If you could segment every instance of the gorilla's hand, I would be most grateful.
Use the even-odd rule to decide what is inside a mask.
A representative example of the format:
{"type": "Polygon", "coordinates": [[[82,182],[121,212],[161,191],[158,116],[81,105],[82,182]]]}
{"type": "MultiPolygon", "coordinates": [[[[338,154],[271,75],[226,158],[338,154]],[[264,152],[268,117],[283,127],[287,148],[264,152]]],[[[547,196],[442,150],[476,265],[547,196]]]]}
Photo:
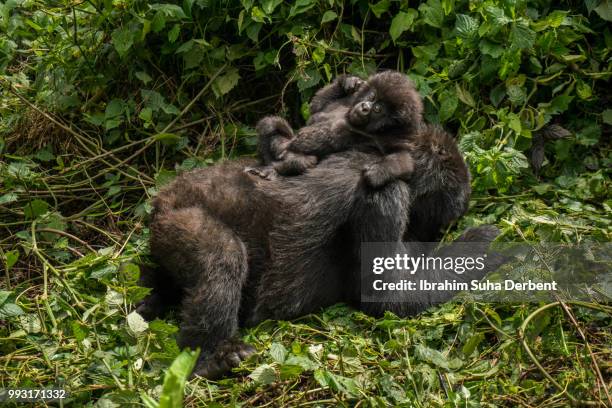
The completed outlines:
{"type": "Polygon", "coordinates": [[[347,76],[343,78],[343,84],[342,84],[344,92],[348,95],[350,95],[354,93],[360,89],[365,83],[365,81],[358,77],[354,76],[347,76]]]}

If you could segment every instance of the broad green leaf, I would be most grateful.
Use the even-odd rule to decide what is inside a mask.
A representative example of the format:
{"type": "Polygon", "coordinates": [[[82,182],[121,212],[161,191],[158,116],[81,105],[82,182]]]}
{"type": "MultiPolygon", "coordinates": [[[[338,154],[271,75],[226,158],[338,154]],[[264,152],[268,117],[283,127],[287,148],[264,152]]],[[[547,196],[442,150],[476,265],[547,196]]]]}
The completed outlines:
{"type": "Polygon", "coordinates": [[[118,99],[112,99],[107,105],[105,111],[105,119],[107,120],[114,119],[118,116],[122,114],[124,110],[124,103],[122,100],[118,99]]]}
{"type": "Polygon", "coordinates": [[[391,37],[393,41],[396,41],[403,32],[410,30],[418,14],[416,10],[410,8],[407,12],[400,11],[393,19],[389,31],[391,37]]]}
{"type": "Polygon", "coordinates": [[[420,5],[419,10],[423,17],[424,22],[429,25],[437,28],[441,28],[443,24],[444,20],[444,12],[441,4],[439,0],[427,0],[427,2],[420,5]]]}
{"type": "Polygon", "coordinates": [[[602,118],[603,122],[609,125],[612,125],[612,109],[607,109],[602,112],[602,118]]]}
{"type": "Polygon", "coordinates": [[[134,311],[127,315],[127,324],[130,331],[134,336],[138,336],[145,332],[148,328],[148,324],[141,315],[134,311]]]}
{"type": "Polygon", "coordinates": [[[7,204],[14,202],[18,200],[18,196],[16,193],[10,192],[12,193],[3,194],[5,195],[0,196],[0,205],[7,204]]]}
{"type": "Polygon", "coordinates": [[[478,29],[479,25],[476,19],[468,15],[462,14],[458,14],[456,17],[455,28],[459,37],[465,40],[471,40],[475,38],[478,34],[478,29]]]}
{"type": "Polygon", "coordinates": [[[485,339],[484,335],[482,332],[478,332],[471,336],[465,343],[462,348],[462,350],[463,354],[467,357],[471,355],[482,341],[485,339]]]}
{"type": "Polygon", "coordinates": [[[133,44],[134,32],[128,27],[124,27],[114,31],[111,36],[112,38],[112,43],[115,48],[117,52],[121,57],[125,56],[133,44]]]}
{"type": "Polygon", "coordinates": [[[518,23],[513,25],[510,35],[510,46],[515,49],[528,49],[532,47],[535,41],[535,32],[523,23],[518,23]]]}
{"type": "Polygon", "coordinates": [[[216,78],[212,85],[213,91],[218,98],[228,93],[237,85],[240,78],[239,74],[238,69],[232,67],[224,74],[216,78]]]}
{"type": "Polygon", "coordinates": [[[594,8],[594,11],[603,19],[607,21],[612,21],[612,1],[608,0],[601,0],[598,6],[594,8]]]}
{"type": "MultiPolygon", "coordinates": [[[[10,271],[10,270],[15,264],[18,261],[20,254],[19,250],[15,249],[15,250],[6,251],[4,254],[4,260],[6,271],[10,271]]],[[[1,299],[0,302],[1,304],[1,299]]]]}
{"type": "Polygon", "coordinates": [[[332,21],[338,18],[338,17],[337,13],[331,10],[329,10],[324,13],[322,18],[321,20],[321,24],[324,24],[332,21]]]}
{"type": "Polygon", "coordinates": [[[477,107],[476,106],[476,103],[470,92],[466,89],[462,87],[459,83],[456,83],[456,90],[458,98],[465,104],[473,108],[477,107]]]}
{"type": "Polygon", "coordinates": [[[447,90],[441,93],[438,99],[440,103],[439,114],[439,118],[441,122],[444,122],[452,117],[458,105],[458,98],[456,92],[447,90]]]}
{"type": "Polygon", "coordinates": [[[154,139],[161,142],[166,145],[170,146],[175,145],[181,141],[181,136],[171,133],[159,133],[154,136],[154,139]]]}
{"type": "Polygon", "coordinates": [[[263,0],[261,3],[264,12],[268,15],[272,14],[274,11],[278,6],[279,5],[283,3],[283,0],[263,0]]]}
{"type": "Polygon", "coordinates": [[[287,351],[285,347],[281,344],[276,342],[271,344],[270,350],[270,354],[273,360],[277,362],[278,363],[282,363],[284,362],[287,355],[287,351]]]}
{"type": "Polygon", "coordinates": [[[23,207],[23,209],[26,219],[35,219],[48,212],[49,210],[49,204],[41,199],[35,199],[30,202],[23,207]]]}
{"type": "Polygon", "coordinates": [[[271,384],[276,381],[276,373],[272,365],[267,364],[263,364],[254,369],[253,372],[247,376],[252,379],[256,382],[260,384],[265,385],[271,384]]]}
{"type": "Polygon", "coordinates": [[[384,13],[388,11],[391,4],[391,0],[382,0],[374,4],[370,4],[370,9],[376,17],[376,18],[380,18],[384,13]]]}
{"type": "Polygon", "coordinates": [[[292,7],[291,7],[289,15],[289,19],[299,14],[305,13],[305,12],[309,10],[317,4],[316,0],[296,0],[292,7]]]}
{"type": "Polygon", "coordinates": [[[180,26],[179,24],[175,24],[169,32],[168,30],[168,40],[170,43],[174,43],[177,39],[180,33],[180,26]]]}
{"type": "Polygon", "coordinates": [[[195,351],[182,351],[176,358],[166,372],[162,389],[159,401],[159,408],[183,408],[183,401],[185,384],[196,363],[199,352],[195,351]]]}

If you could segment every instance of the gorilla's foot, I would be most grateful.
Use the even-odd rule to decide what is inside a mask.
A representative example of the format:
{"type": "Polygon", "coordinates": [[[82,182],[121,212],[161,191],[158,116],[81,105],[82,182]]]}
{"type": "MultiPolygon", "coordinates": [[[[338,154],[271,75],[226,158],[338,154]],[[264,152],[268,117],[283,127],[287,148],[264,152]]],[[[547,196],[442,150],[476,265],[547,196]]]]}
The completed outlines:
{"type": "Polygon", "coordinates": [[[289,124],[286,120],[278,116],[266,116],[257,123],[256,127],[256,131],[260,136],[267,135],[274,135],[279,134],[288,139],[292,139],[294,135],[293,130],[289,124]]]}
{"type": "Polygon", "coordinates": [[[205,355],[200,358],[194,371],[192,376],[197,375],[209,379],[218,379],[229,373],[231,369],[239,366],[241,362],[256,352],[254,347],[238,340],[233,339],[225,341],[218,346],[212,355],[205,355]]]}

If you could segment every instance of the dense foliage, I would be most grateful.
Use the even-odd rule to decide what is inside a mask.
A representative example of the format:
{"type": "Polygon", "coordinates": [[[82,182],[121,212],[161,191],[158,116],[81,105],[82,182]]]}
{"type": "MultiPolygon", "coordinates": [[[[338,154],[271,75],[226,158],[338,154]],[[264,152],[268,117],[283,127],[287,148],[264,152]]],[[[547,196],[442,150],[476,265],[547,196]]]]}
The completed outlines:
{"type": "MultiPolygon", "coordinates": [[[[155,2],[119,0],[51,1],[7,0],[0,3],[0,257],[5,272],[0,289],[0,387],[62,386],[70,390],[75,406],[94,398],[100,406],[119,406],[131,401],[156,406],[177,406],[193,355],[180,353],[173,339],[176,328],[174,319],[147,323],[131,310],[148,291],[137,286],[137,258],[146,252],[148,199],[178,172],[254,152],[254,122],[266,113],[283,113],[298,127],[308,116],[307,102],[313,92],[341,72],[364,75],[386,67],[410,74],[426,102],[426,118],[456,132],[472,172],[474,195],[471,210],[448,235],[474,224],[495,223],[503,230],[503,240],[610,241],[610,164],[612,45],[612,4],[607,0],[556,2],[545,0],[428,0],[419,4],[407,1],[271,0],[155,2]]],[[[418,406],[493,405],[565,405],[570,399],[612,404],[604,383],[610,379],[610,308],[589,304],[569,308],[525,305],[447,304],[415,319],[403,320],[390,315],[378,320],[339,306],[294,322],[271,322],[244,333],[262,353],[239,369],[243,376],[215,383],[199,380],[187,384],[187,403],[306,404],[374,405],[407,404],[418,406]]]]}

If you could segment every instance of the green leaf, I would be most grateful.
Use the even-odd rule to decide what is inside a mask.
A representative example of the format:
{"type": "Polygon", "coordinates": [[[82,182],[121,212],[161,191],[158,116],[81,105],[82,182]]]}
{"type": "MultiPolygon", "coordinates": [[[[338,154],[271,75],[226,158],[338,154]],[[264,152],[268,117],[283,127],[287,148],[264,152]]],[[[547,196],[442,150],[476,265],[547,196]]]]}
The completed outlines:
{"type": "Polygon", "coordinates": [[[406,12],[400,11],[393,19],[389,31],[391,38],[395,42],[404,31],[410,30],[418,14],[418,12],[414,9],[410,9],[406,12]]]}
{"type": "Polygon", "coordinates": [[[184,389],[187,378],[191,373],[196,363],[199,351],[182,351],[176,358],[166,372],[162,389],[159,401],[159,408],[183,408],[183,403],[184,389]]]}
{"type": "Polygon", "coordinates": [[[602,112],[602,118],[603,122],[609,125],[612,125],[612,109],[607,109],[602,112]]]}
{"type": "Polygon", "coordinates": [[[6,251],[4,254],[4,260],[6,271],[10,271],[10,270],[15,264],[18,261],[20,254],[19,250],[15,249],[15,250],[6,251]]]}
{"type": "Polygon", "coordinates": [[[466,342],[462,348],[462,350],[463,354],[467,357],[471,355],[482,341],[485,339],[484,335],[482,332],[478,332],[470,337],[467,342],[466,342]]]}
{"type": "Polygon", "coordinates": [[[427,2],[420,5],[419,10],[423,16],[423,21],[427,24],[434,27],[438,28],[442,28],[444,20],[444,12],[441,4],[439,0],[428,0],[427,2]]]}
{"type": "Polygon", "coordinates": [[[375,4],[370,4],[370,9],[376,17],[376,18],[380,18],[384,13],[388,11],[391,4],[390,0],[382,0],[375,4]]]}
{"type": "Polygon", "coordinates": [[[574,97],[566,95],[559,95],[553,99],[550,103],[550,108],[548,112],[553,115],[565,112],[568,108],[570,104],[574,97]]]}
{"type": "Polygon", "coordinates": [[[0,319],[5,319],[11,317],[19,316],[24,314],[24,311],[18,305],[11,303],[5,303],[1,305],[0,306],[0,319]]]}
{"type": "Polygon", "coordinates": [[[171,133],[159,133],[154,136],[154,139],[161,142],[166,145],[171,146],[178,144],[181,140],[181,136],[171,133]]]}
{"type": "Polygon", "coordinates": [[[133,44],[133,40],[134,34],[128,27],[124,27],[116,30],[111,34],[111,41],[116,50],[120,57],[125,56],[133,44]]]}
{"type": "Polygon", "coordinates": [[[137,337],[143,333],[148,329],[148,324],[141,315],[134,311],[127,315],[127,323],[130,333],[136,337],[137,337]]]}
{"type": "Polygon", "coordinates": [[[104,116],[106,120],[115,119],[115,118],[123,113],[125,104],[124,103],[121,99],[112,99],[107,105],[105,110],[105,114],[104,116]]]}
{"type": "Polygon", "coordinates": [[[334,20],[338,18],[338,16],[336,12],[329,10],[323,14],[323,16],[321,22],[321,24],[324,24],[334,20]]]}
{"type": "Polygon", "coordinates": [[[230,92],[238,83],[240,77],[238,69],[234,68],[230,68],[226,73],[217,77],[213,83],[212,87],[216,97],[220,97],[230,92]]]}
{"type": "Polygon", "coordinates": [[[470,92],[457,83],[456,84],[456,92],[459,99],[460,100],[465,104],[473,108],[477,107],[476,106],[476,103],[470,92]]]}
{"type": "Polygon", "coordinates": [[[440,94],[438,99],[440,103],[439,114],[439,118],[441,122],[444,122],[452,117],[458,105],[458,98],[456,92],[446,90],[440,94]]]}
{"type": "Polygon", "coordinates": [[[176,23],[168,33],[168,39],[170,43],[174,43],[177,39],[180,33],[180,25],[176,23]]]}
{"type": "Polygon", "coordinates": [[[415,349],[415,357],[420,360],[427,362],[444,369],[448,369],[448,360],[440,351],[433,349],[427,347],[421,344],[418,344],[415,349]]]}
{"type": "Polygon", "coordinates": [[[89,330],[86,326],[82,324],[77,321],[72,321],[71,326],[72,332],[78,342],[80,342],[84,340],[87,336],[89,332],[89,330]]]}
{"type": "Polygon", "coordinates": [[[533,47],[535,40],[536,33],[523,23],[518,23],[513,25],[510,35],[510,47],[514,49],[528,49],[533,47]]]}
{"type": "Polygon", "coordinates": [[[522,105],[525,101],[527,96],[525,91],[522,87],[515,85],[510,85],[507,89],[507,94],[509,99],[512,104],[516,106],[518,105],[522,105]]]}
{"type": "Polygon", "coordinates": [[[462,14],[458,14],[456,17],[455,28],[459,37],[465,40],[469,40],[474,39],[478,35],[478,31],[479,25],[478,20],[468,15],[462,14]]]}
{"type": "Polygon", "coordinates": [[[270,350],[270,354],[273,360],[278,363],[282,363],[284,362],[287,355],[287,351],[285,347],[281,344],[276,342],[271,344],[270,350]]]}
{"type": "Polygon", "coordinates": [[[311,371],[316,369],[319,365],[307,357],[303,356],[291,356],[284,361],[285,365],[295,365],[300,366],[303,370],[307,371],[311,371]]]}
{"type": "Polygon", "coordinates": [[[101,264],[103,265],[97,267],[90,272],[89,277],[93,279],[100,279],[115,274],[117,270],[117,266],[109,263],[110,264],[101,264]]]}
{"type": "Polygon", "coordinates": [[[479,47],[480,51],[484,54],[489,55],[494,58],[499,58],[503,54],[504,48],[501,44],[499,44],[492,42],[487,39],[480,40],[479,47]]]}
{"type": "Polygon", "coordinates": [[[18,196],[16,193],[12,192],[10,193],[5,194],[1,196],[0,197],[0,205],[6,204],[17,201],[18,200],[18,196]]]}
{"type": "Polygon", "coordinates": [[[256,382],[260,384],[265,385],[271,384],[276,381],[276,373],[272,365],[264,364],[257,367],[254,371],[247,376],[252,379],[256,382]]]}
{"type": "Polygon", "coordinates": [[[39,199],[35,199],[30,202],[23,207],[23,209],[26,219],[35,219],[49,211],[49,204],[44,201],[39,199]]]}
{"type": "Polygon", "coordinates": [[[261,3],[264,12],[268,15],[272,14],[274,11],[278,6],[279,5],[283,3],[283,0],[262,0],[261,3]]]}
{"type": "Polygon", "coordinates": [[[594,11],[603,19],[607,21],[612,21],[612,1],[608,0],[602,0],[597,7],[594,8],[594,11]]]}
{"type": "Polygon", "coordinates": [[[163,186],[171,182],[176,176],[176,172],[164,169],[161,169],[155,176],[156,185],[158,188],[163,186]]]}
{"type": "Polygon", "coordinates": [[[301,14],[309,10],[317,4],[316,0],[296,0],[292,7],[291,7],[289,15],[289,19],[299,14],[301,14]]]}
{"type": "Polygon", "coordinates": [[[251,19],[256,22],[261,23],[266,23],[264,22],[268,19],[267,15],[258,7],[256,6],[251,9],[251,19]]]}

